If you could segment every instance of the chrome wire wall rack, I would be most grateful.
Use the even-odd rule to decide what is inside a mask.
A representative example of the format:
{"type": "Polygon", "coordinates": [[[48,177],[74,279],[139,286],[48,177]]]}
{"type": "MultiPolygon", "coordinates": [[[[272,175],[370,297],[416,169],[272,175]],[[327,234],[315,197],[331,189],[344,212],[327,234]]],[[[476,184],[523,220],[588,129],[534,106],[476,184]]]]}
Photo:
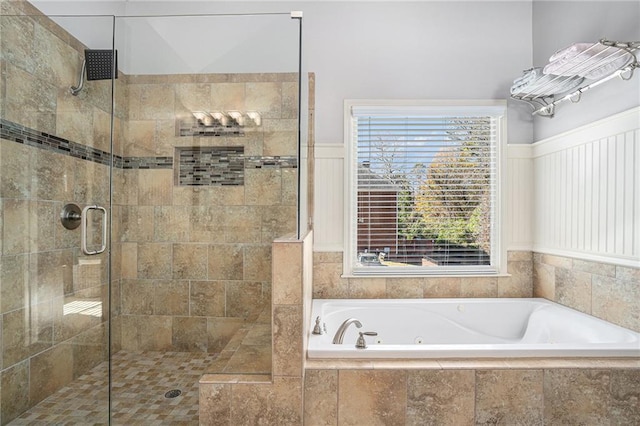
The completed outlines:
{"type": "Polygon", "coordinates": [[[630,80],[633,76],[634,70],[640,66],[636,53],[640,48],[640,41],[628,42],[621,42],[602,39],[596,43],[576,43],[553,54],[544,68],[536,67],[523,71],[523,75],[514,80],[511,90],[511,98],[528,103],[533,108],[533,115],[551,118],[555,115],[556,105],[568,101],[575,103],[579,102],[583,93],[610,80],[618,77],[624,80],[630,80]]]}

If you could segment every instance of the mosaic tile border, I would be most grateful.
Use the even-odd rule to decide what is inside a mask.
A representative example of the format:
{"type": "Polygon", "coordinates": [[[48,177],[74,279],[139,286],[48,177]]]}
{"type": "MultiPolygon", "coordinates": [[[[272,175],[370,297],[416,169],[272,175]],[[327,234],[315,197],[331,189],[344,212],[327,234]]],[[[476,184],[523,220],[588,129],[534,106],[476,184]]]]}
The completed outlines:
{"type": "Polygon", "coordinates": [[[251,156],[245,158],[245,169],[275,168],[294,168],[294,169],[298,167],[298,162],[296,156],[251,156]]]}
{"type": "MultiPolygon", "coordinates": [[[[4,119],[0,119],[0,137],[14,142],[60,154],[105,165],[110,165],[111,161],[111,153],[81,144],[53,135],[35,130],[27,127],[4,119]]],[[[114,167],[124,169],[171,169],[173,166],[173,157],[129,157],[113,156],[114,167]]]]}
{"type": "MultiPolygon", "coordinates": [[[[74,142],[57,136],[35,130],[19,124],[0,118],[0,138],[56,153],[105,165],[110,165],[111,159],[111,154],[105,151],[74,142]]],[[[126,169],[172,169],[174,165],[173,157],[129,157],[113,156],[113,164],[115,168],[126,169]]],[[[237,165],[242,161],[243,169],[278,168],[298,168],[298,162],[296,156],[251,156],[245,157],[242,153],[238,158],[237,165]]],[[[232,173],[238,173],[238,168],[232,165],[232,173]]]]}
{"type": "Polygon", "coordinates": [[[0,119],[0,137],[11,141],[65,155],[106,165],[110,164],[110,159],[111,155],[107,152],[70,141],[66,139],[35,130],[7,120],[0,119]]]}
{"type": "Polygon", "coordinates": [[[129,169],[173,169],[173,157],[126,157],[114,156],[114,165],[116,168],[129,169]]]}

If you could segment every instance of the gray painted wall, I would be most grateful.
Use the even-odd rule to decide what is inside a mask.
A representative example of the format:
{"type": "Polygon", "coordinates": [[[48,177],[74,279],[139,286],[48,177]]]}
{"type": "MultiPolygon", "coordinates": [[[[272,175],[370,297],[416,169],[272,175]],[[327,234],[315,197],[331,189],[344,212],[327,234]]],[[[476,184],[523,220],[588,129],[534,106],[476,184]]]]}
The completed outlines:
{"type": "MultiPolygon", "coordinates": [[[[533,6],[533,58],[535,66],[544,66],[553,53],[576,42],[595,42],[602,38],[620,41],[640,41],[640,1],[601,1],[597,2],[587,1],[534,1],[533,6]]],[[[534,121],[534,141],[541,140],[640,105],[640,75],[635,75],[629,82],[616,78],[583,94],[582,98],[578,104],[566,103],[558,106],[555,117],[551,119],[537,116],[534,121]]]]}
{"type": "MultiPolygon", "coordinates": [[[[305,57],[307,69],[316,73],[316,143],[341,143],[343,138],[343,100],[356,98],[457,99],[481,99],[506,98],[514,75],[518,74],[531,63],[531,6],[521,2],[418,2],[408,3],[374,2],[322,3],[301,3],[300,8],[305,11],[304,32],[305,57]]],[[[530,117],[526,116],[522,120],[517,106],[509,111],[509,140],[516,142],[530,142],[532,138],[530,117]]]]}
{"type": "MultiPolygon", "coordinates": [[[[552,53],[575,42],[594,41],[604,37],[624,41],[640,40],[640,2],[636,0],[622,1],[462,1],[382,2],[284,1],[280,2],[166,1],[56,1],[41,0],[33,2],[47,13],[142,15],[201,13],[284,12],[292,10],[304,10],[304,61],[306,69],[316,73],[316,143],[342,143],[342,103],[345,98],[410,98],[455,99],[506,98],[512,80],[533,65],[544,66],[552,53]]],[[[266,24],[264,31],[255,30],[252,37],[210,36],[214,40],[230,40],[221,46],[228,48],[236,38],[245,45],[227,55],[213,56],[220,61],[206,64],[192,63],[186,57],[197,55],[198,47],[208,43],[207,38],[193,42],[187,35],[190,28],[176,27],[177,33],[183,37],[182,57],[173,49],[165,69],[149,48],[163,38],[154,28],[142,28],[130,20],[135,42],[126,46],[121,66],[130,73],[202,72],[281,71],[292,67],[287,58],[293,37],[288,29],[266,24]],[[276,52],[259,58],[257,52],[276,52]]],[[[531,118],[529,106],[509,100],[509,143],[529,143],[561,133],[640,104],[640,78],[635,76],[631,81],[613,80],[585,94],[577,105],[568,103],[558,106],[555,118],[531,118]]],[[[89,27],[81,25],[74,30],[83,41],[101,37],[89,27]]],[[[221,34],[235,34],[223,19],[217,27],[221,34]]]]}
{"type": "MultiPolygon", "coordinates": [[[[482,99],[507,98],[512,80],[532,64],[532,7],[530,1],[365,2],[299,1],[269,2],[225,2],[127,1],[124,6],[126,15],[206,13],[261,12],[303,10],[304,61],[306,70],[316,73],[316,144],[343,143],[343,100],[348,98],[467,99],[482,99]]],[[[163,38],[150,29],[146,32],[136,27],[135,46],[127,46],[127,52],[140,52],[128,57],[130,61],[148,56],[152,69],[145,69],[144,63],[127,63],[127,56],[123,56],[123,67],[130,66],[133,73],[163,73],[149,47],[163,38]]],[[[533,136],[532,119],[525,104],[509,101],[509,142],[514,143],[531,143],[533,136]]],[[[109,2],[55,2],[42,0],[33,2],[46,13],[91,13],[93,3],[99,3],[103,11],[109,2]]],[[[244,50],[245,55],[236,55],[233,60],[245,60],[248,71],[256,71],[248,65],[257,63],[250,50],[244,50]]],[[[278,55],[258,61],[268,72],[278,55]]],[[[185,39],[185,43],[198,43],[209,47],[210,39],[196,40],[185,39]]],[[[175,26],[175,31],[181,35],[190,28],[175,26]]],[[[281,42],[286,39],[276,31],[270,34],[281,42]]],[[[166,72],[179,72],[175,66],[178,61],[169,61],[173,65],[166,72]]],[[[236,63],[231,69],[236,73],[243,63],[236,63]]],[[[122,2],[112,2],[114,8],[122,8],[122,2]]],[[[185,53],[193,46],[185,45],[185,53]]],[[[232,44],[233,37],[225,37],[232,44]]]]}

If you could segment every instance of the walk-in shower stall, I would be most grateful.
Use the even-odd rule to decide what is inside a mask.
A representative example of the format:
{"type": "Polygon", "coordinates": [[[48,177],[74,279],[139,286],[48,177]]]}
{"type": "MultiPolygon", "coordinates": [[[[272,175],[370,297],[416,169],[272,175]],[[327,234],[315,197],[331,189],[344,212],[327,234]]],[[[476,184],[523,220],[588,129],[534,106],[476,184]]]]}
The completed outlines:
{"type": "Polygon", "coordinates": [[[1,423],[157,424],[198,422],[198,379],[206,372],[270,373],[271,364],[271,243],[275,238],[296,233],[300,227],[301,108],[300,49],[301,19],[288,12],[250,15],[80,16],[45,16],[27,2],[2,2],[0,21],[0,190],[1,216],[0,311],[1,423]]]}

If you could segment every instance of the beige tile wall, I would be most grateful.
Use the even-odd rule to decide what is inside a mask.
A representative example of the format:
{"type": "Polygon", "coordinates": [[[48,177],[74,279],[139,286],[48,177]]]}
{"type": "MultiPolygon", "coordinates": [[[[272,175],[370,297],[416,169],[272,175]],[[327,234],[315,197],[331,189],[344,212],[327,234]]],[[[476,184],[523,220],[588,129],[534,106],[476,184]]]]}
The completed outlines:
{"type": "Polygon", "coordinates": [[[342,278],[342,252],[314,252],[313,287],[313,298],[425,298],[488,297],[532,297],[533,292],[532,281],[532,253],[524,251],[513,251],[508,253],[508,263],[507,267],[509,276],[496,277],[408,278],[342,278]]]}
{"type": "Polygon", "coordinates": [[[543,297],[622,326],[640,332],[640,273],[640,268],[633,268],[546,254],[535,253],[533,259],[533,274],[534,296],[543,297]]]}
{"type": "MultiPolygon", "coordinates": [[[[121,218],[121,255],[122,275],[119,312],[122,316],[121,348],[129,350],[158,349],[214,352],[225,346],[233,334],[216,330],[238,329],[242,321],[255,321],[271,300],[271,243],[275,238],[295,232],[296,218],[297,170],[282,168],[244,169],[244,186],[176,186],[175,170],[123,170],[114,196],[117,204],[116,215],[121,218]],[[132,331],[143,327],[147,328],[153,338],[132,331]]],[[[245,156],[295,156],[297,149],[297,74],[226,74],[224,75],[128,76],[128,119],[125,129],[124,156],[173,156],[176,146],[243,146],[245,156]],[[246,129],[243,137],[176,137],[176,119],[191,117],[191,111],[258,110],[263,118],[261,127],[246,129]]]]}
{"type": "Polygon", "coordinates": [[[303,416],[304,328],[306,311],[305,302],[311,298],[312,242],[312,233],[308,233],[302,240],[288,239],[279,239],[273,242],[273,270],[272,275],[273,289],[272,318],[273,350],[271,375],[251,375],[207,374],[200,380],[200,425],[233,425],[248,424],[285,425],[301,425],[303,416]]]}
{"type": "Polygon", "coordinates": [[[639,387],[640,369],[519,369],[383,370],[315,370],[307,370],[304,383],[304,425],[340,425],[363,424],[398,425],[423,425],[427,424],[459,426],[485,424],[521,425],[636,424],[640,421],[639,387]]]}

